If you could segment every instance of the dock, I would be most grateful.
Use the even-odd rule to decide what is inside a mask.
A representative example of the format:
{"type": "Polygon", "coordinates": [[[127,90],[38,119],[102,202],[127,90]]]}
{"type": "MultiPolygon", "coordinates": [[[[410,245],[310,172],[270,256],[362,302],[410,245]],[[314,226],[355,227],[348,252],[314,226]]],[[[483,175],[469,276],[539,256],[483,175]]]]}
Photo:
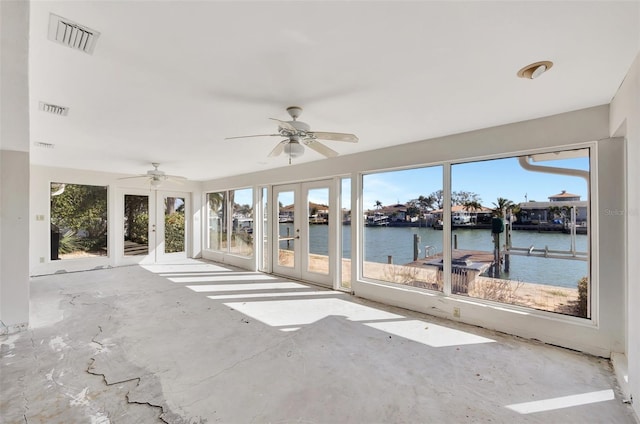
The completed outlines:
{"type": "MultiPolygon", "coordinates": [[[[494,264],[494,257],[492,252],[472,250],[454,249],[452,252],[452,292],[457,293],[464,294],[468,293],[469,284],[486,271],[494,264]]],[[[431,256],[405,264],[404,266],[421,268],[432,267],[437,268],[438,275],[443,272],[443,253],[441,252],[431,256]]]]}

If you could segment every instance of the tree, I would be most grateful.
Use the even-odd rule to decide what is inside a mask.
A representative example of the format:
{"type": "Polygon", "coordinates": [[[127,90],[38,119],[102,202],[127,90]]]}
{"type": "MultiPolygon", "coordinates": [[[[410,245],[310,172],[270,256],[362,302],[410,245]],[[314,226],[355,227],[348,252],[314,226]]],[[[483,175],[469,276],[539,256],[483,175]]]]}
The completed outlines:
{"type": "Polygon", "coordinates": [[[473,202],[480,203],[481,201],[480,196],[474,192],[462,191],[453,191],[452,194],[452,205],[463,205],[469,202],[473,202]]]}
{"type": "Polygon", "coordinates": [[[476,212],[476,213],[481,210],[482,210],[482,205],[477,201],[472,201],[470,200],[463,203],[464,210],[468,212],[476,212]]]}
{"type": "Polygon", "coordinates": [[[436,202],[436,198],[432,195],[430,195],[426,197],[422,195],[420,195],[417,200],[418,200],[418,204],[420,209],[423,214],[428,210],[433,208],[434,203],[436,202]]]}
{"type": "Polygon", "coordinates": [[[382,208],[382,202],[378,200],[376,200],[374,205],[377,210],[378,208],[378,210],[382,208]]]}
{"type": "Polygon", "coordinates": [[[498,217],[503,218],[505,217],[505,213],[513,210],[516,205],[510,200],[502,197],[498,197],[497,202],[493,203],[494,207],[493,212],[494,212],[494,216],[498,217]]]}
{"type": "Polygon", "coordinates": [[[85,250],[94,250],[106,246],[107,222],[107,187],[71,184],[51,183],[51,223],[59,229],[66,232],[70,231],[77,235],[81,233],[85,250]]]}
{"type": "Polygon", "coordinates": [[[434,192],[433,192],[428,196],[433,199],[433,203],[435,203],[436,204],[438,209],[442,209],[443,207],[443,192],[442,190],[438,190],[434,192]]]}
{"type": "Polygon", "coordinates": [[[409,217],[414,217],[419,215],[421,211],[416,200],[412,200],[407,203],[406,212],[409,217]]]}

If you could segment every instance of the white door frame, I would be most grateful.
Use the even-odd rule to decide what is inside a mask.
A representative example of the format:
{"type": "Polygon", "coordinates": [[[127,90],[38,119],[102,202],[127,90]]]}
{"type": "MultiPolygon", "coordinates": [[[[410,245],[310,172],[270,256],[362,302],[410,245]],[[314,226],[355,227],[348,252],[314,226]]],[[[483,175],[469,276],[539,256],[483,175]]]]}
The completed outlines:
{"type": "Polygon", "coordinates": [[[190,225],[190,193],[158,190],[151,191],[143,189],[129,188],[119,188],[118,193],[118,207],[116,211],[116,218],[118,223],[115,244],[116,265],[147,264],[183,259],[189,256],[190,225]],[[148,231],[148,255],[138,255],[124,256],[124,200],[126,195],[143,196],[148,197],[148,212],[149,216],[148,231]],[[165,197],[179,197],[185,199],[185,252],[164,253],[164,201],[165,197]]]}
{"type": "Polygon", "coordinates": [[[322,285],[333,288],[338,280],[336,263],[337,247],[338,240],[336,228],[336,222],[338,215],[335,202],[336,183],[334,179],[279,185],[273,186],[272,192],[271,213],[273,221],[271,267],[273,273],[322,285]],[[329,208],[330,212],[328,224],[328,274],[310,271],[309,249],[310,227],[308,219],[309,190],[327,188],[329,208]],[[290,191],[294,193],[294,218],[293,227],[294,231],[289,240],[293,244],[294,266],[290,267],[279,265],[279,244],[280,240],[279,229],[279,208],[278,193],[290,191]]]}
{"type": "Polygon", "coordinates": [[[183,192],[156,190],[156,214],[155,229],[156,233],[155,258],[155,262],[166,262],[176,260],[185,259],[189,256],[188,251],[191,230],[190,225],[190,193],[183,192]],[[164,214],[165,206],[165,200],[167,197],[184,198],[184,233],[184,250],[181,252],[165,253],[165,218],[164,214]]]}

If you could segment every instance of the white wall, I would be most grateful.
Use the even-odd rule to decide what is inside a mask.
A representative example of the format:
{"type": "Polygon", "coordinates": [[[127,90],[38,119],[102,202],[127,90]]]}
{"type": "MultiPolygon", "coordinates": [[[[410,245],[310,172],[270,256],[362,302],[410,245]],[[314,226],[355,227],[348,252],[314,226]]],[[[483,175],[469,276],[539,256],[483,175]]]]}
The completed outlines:
{"type": "Polygon", "coordinates": [[[0,333],[16,332],[27,328],[29,316],[28,250],[29,216],[28,190],[29,186],[29,133],[28,60],[29,2],[0,2],[0,85],[2,92],[0,98],[0,333]]]}
{"type": "MultiPolygon", "coordinates": [[[[627,231],[626,274],[627,285],[626,320],[627,345],[626,350],[626,357],[628,365],[628,381],[627,388],[628,392],[635,400],[633,406],[637,414],[640,415],[640,263],[640,200],[640,173],[638,164],[640,163],[640,52],[636,58],[617,94],[610,105],[610,134],[617,136],[624,136],[627,140],[626,168],[627,174],[626,187],[626,205],[625,212],[621,219],[626,217],[627,231]]],[[[623,374],[620,378],[625,379],[623,374]]]]}
{"type": "MultiPolygon", "coordinates": [[[[117,180],[126,175],[60,168],[39,166],[33,165],[31,169],[30,199],[31,211],[31,223],[29,258],[29,275],[37,275],[95,269],[122,265],[128,263],[118,254],[122,249],[123,226],[121,215],[124,206],[122,194],[127,191],[137,194],[153,194],[146,179],[117,180]],[[93,258],[50,260],[50,182],[104,186],[108,186],[108,256],[93,258]],[[36,220],[37,215],[43,216],[45,220],[36,220]]],[[[164,182],[158,190],[177,194],[182,193],[191,200],[187,211],[187,257],[197,257],[201,255],[201,201],[200,182],[187,182],[183,184],[164,182]]]]}
{"type": "MultiPolygon", "coordinates": [[[[495,155],[514,154],[534,149],[562,148],[609,138],[609,107],[606,105],[524,122],[507,125],[352,155],[228,178],[203,183],[203,192],[257,184],[272,184],[342,175],[356,176],[361,172],[458,160],[487,158],[495,155]]],[[[450,298],[360,281],[353,281],[352,287],[356,295],[443,317],[452,318],[453,306],[460,308],[462,321],[607,357],[613,352],[624,352],[625,341],[623,307],[624,303],[624,281],[620,256],[621,248],[614,235],[624,234],[623,224],[604,221],[599,225],[597,233],[601,233],[605,224],[618,226],[608,229],[612,235],[595,240],[600,244],[598,264],[607,264],[598,268],[595,289],[600,295],[593,323],[537,311],[515,312],[464,299],[450,298]]],[[[597,173],[596,193],[600,190],[605,201],[617,204],[624,204],[623,192],[617,190],[624,176],[621,165],[623,161],[621,144],[609,140],[596,143],[598,155],[606,159],[593,171],[597,173]]],[[[594,204],[594,223],[598,225],[598,206],[594,204]]]]}

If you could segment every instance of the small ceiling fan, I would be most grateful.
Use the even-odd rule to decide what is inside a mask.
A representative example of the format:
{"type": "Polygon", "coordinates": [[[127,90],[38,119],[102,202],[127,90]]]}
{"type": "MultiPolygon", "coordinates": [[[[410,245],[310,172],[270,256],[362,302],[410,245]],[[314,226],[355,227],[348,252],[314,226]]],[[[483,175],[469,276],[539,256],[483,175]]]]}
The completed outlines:
{"type": "Polygon", "coordinates": [[[296,120],[302,114],[302,107],[292,106],[286,109],[292,119],[291,121],[285,121],[273,118],[269,118],[278,122],[278,134],[272,134],[250,135],[246,136],[228,137],[225,140],[254,137],[283,137],[285,139],[278,143],[268,156],[271,157],[277,156],[284,152],[289,156],[289,164],[292,158],[304,155],[304,145],[327,157],[335,157],[339,153],[318,141],[319,140],[338,141],[355,143],[359,140],[357,136],[353,134],[329,132],[312,131],[307,123],[296,120]]]}
{"type": "Polygon", "coordinates": [[[187,178],[181,176],[167,175],[165,172],[158,169],[161,164],[153,162],[152,165],[155,168],[147,171],[145,174],[141,174],[134,176],[118,178],[121,180],[126,179],[147,178],[150,182],[151,187],[157,187],[161,185],[165,181],[170,181],[178,183],[182,183],[187,178]]]}

